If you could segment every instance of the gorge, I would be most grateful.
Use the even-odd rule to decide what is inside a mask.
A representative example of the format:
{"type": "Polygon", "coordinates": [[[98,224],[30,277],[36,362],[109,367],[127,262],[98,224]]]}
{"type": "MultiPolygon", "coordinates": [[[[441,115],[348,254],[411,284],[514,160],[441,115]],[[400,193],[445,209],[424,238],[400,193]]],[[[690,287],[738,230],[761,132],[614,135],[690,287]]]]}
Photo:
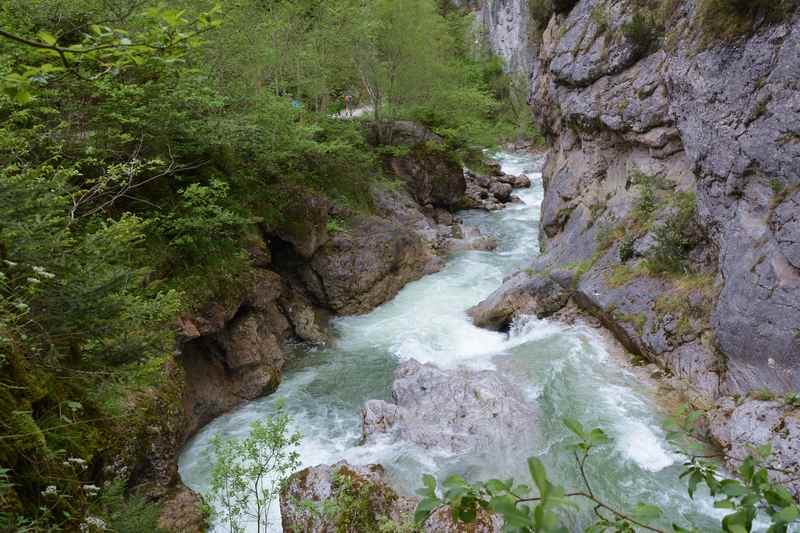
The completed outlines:
{"type": "Polygon", "coordinates": [[[671,531],[795,532],[800,517],[800,5],[795,0],[243,0],[4,0],[0,9],[0,531],[327,532],[671,531]],[[287,464],[258,469],[260,460],[287,464]]]}

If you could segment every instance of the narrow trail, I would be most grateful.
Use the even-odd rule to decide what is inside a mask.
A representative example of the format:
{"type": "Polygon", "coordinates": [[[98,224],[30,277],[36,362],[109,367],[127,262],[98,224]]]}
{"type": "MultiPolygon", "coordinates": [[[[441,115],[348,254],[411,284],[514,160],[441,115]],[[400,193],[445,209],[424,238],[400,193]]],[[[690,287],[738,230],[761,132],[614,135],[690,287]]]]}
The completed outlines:
{"type": "MultiPolygon", "coordinates": [[[[401,492],[411,494],[419,485],[423,472],[442,477],[458,472],[472,479],[495,477],[527,478],[525,460],[534,454],[544,462],[553,480],[569,488],[579,486],[572,453],[563,446],[572,439],[560,420],[567,416],[581,420],[588,427],[603,427],[615,441],[588,465],[595,492],[611,504],[628,507],[641,501],[664,507],[670,519],[705,529],[719,523],[720,511],[713,509],[709,498],[688,499],[684,483],[678,479],[680,461],[670,451],[660,427],[662,414],[651,390],[610,356],[603,340],[592,328],[529,318],[517,321],[508,335],[476,328],[464,312],[492,292],[510,272],[525,265],[538,251],[537,229],[543,192],[539,160],[526,154],[499,154],[505,172],[531,176],[533,187],[517,192],[524,202],[494,213],[472,211],[459,214],[467,224],[479,227],[484,234],[495,237],[499,244],[495,252],[470,251],[454,255],[443,270],[406,286],[395,299],[363,316],[337,318],[333,324],[336,342],[323,350],[298,347],[282,384],[274,395],[247,404],[207,425],[184,449],[180,462],[180,474],[187,485],[201,492],[207,489],[211,465],[204,453],[213,435],[245,436],[251,421],[267,416],[281,398],[297,429],[305,436],[300,449],[303,466],[334,463],[343,459],[353,464],[382,463],[392,483],[401,492]],[[496,370],[519,385],[537,414],[529,447],[502,454],[487,449],[461,455],[419,448],[390,438],[361,446],[361,408],[368,399],[389,399],[394,371],[400,361],[411,358],[448,368],[463,366],[496,370]]],[[[575,517],[570,530],[581,530],[592,521],[589,508],[575,517]]],[[[271,508],[272,531],[281,531],[277,504],[271,508]]]]}
{"type": "Polygon", "coordinates": [[[367,116],[373,112],[373,106],[366,105],[364,106],[360,106],[353,109],[352,113],[349,113],[345,110],[340,111],[340,112],[333,115],[334,118],[345,120],[350,120],[367,116]]]}

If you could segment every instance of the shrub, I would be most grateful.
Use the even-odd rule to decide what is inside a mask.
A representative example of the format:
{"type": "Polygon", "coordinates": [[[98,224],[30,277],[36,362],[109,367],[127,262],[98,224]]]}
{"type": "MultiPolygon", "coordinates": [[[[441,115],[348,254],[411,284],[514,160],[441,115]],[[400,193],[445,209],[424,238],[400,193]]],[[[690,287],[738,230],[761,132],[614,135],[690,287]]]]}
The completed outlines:
{"type": "Polygon", "coordinates": [[[529,0],[529,8],[530,16],[534,26],[538,29],[542,30],[546,27],[550,19],[555,12],[555,9],[552,0],[529,0]]]}
{"type": "Polygon", "coordinates": [[[623,239],[619,251],[619,257],[621,262],[626,262],[634,257],[635,252],[634,247],[635,241],[635,237],[630,234],[626,234],[623,239]]]}
{"type": "Polygon", "coordinates": [[[635,213],[640,220],[645,220],[654,212],[657,206],[657,197],[656,193],[655,180],[653,176],[649,176],[638,171],[634,171],[630,178],[633,185],[639,187],[639,196],[636,201],[634,207],[635,213]]]}
{"type": "Polygon", "coordinates": [[[790,13],[797,4],[791,0],[700,0],[698,7],[698,15],[700,24],[707,38],[731,39],[743,34],[748,33],[754,29],[757,22],[761,20],[768,22],[775,22],[781,20],[790,13]]]}
{"type": "Polygon", "coordinates": [[[637,9],[631,19],[622,26],[622,32],[626,40],[632,44],[634,48],[634,52],[638,57],[642,57],[648,54],[658,39],[658,30],[656,24],[655,17],[648,10],[642,9],[637,9]]]}
{"type": "Polygon", "coordinates": [[[649,254],[648,269],[655,273],[684,273],[687,268],[688,255],[695,243],[692,234],[696,210],[696,200],[693,193],[683,193],[678,195],[675,202],[674,211],[654,232],[656,243],[649,254]]]}

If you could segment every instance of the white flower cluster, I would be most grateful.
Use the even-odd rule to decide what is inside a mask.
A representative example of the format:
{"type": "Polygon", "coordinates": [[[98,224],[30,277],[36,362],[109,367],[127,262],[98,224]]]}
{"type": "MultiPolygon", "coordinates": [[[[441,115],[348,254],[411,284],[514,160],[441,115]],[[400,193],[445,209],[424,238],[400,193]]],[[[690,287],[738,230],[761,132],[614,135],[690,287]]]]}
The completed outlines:
{"type": "Polygon", "coordinates": [[[88,496],[95,496],[99,493],[100,489],[101,488],[97,486],[92,484],[82,485],[83,490],[85,491],[88,496]]]}
{"type": "Polygon", "coordinates": [[[33,269],[37,276],[39,276],[47,279],[51,279],[55,278],[55,274],[51,273],[47,271],[42,267],[36,266],[34,266],[33,269]]]}
{"type": "Polygon", "coordinates": [[[87,470],[88,466],[85,460],[81,458],[75,457],[68,457],[62,464],[65,466],[75,466],[79,467],[83,470],[87,470]]]}
{"type": "Polygon", "coordinates": [[[53,485],[48,485],[44,491],[41,491],[41,495],[46,497],[51,496],[57,495],[58,491],[57,487],[53,485]]]}
{"type": "Polygon", "coordinates": [[[98,531],[107,531],[107,525],[105,521],[98,517],[94,516],[87,516],[84,521],[84,522],[80,524],[79,528],[81,532],[98,531]]]}

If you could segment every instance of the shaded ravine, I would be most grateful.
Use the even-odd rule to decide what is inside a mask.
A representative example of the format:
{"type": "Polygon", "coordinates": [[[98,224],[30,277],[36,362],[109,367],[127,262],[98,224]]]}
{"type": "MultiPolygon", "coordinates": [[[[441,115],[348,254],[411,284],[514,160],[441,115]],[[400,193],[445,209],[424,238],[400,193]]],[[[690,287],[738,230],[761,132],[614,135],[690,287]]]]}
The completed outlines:
{"type": "MultiPolygon", "coordinates": [[[[599,452],[588,468],[595,493],[616,505],[629,506],[643,501],[663,506],[669,523],[678,522],[708,528],[721,517],[708,499],[690,500],[680,479],[680,460],[670,453],[660,426],[662,415],[651,390],[610,356],[602,338],[593,328],[527,318],[516,321],[508,335],[474,327],[464,311],[490,294],[510,272],[527,264],[538,252],[537,227],[543,192],[538,159],[521,154],[499,154],[505,173],[530,175],[534,186],[517,193],[525,202],[494,213],[471,211],[460,214],[465,222],[496,238],[500,246],[493,252],[467,252],[454,255],[443,270],[406,286],[395,299],[362,316],[334,320],[335,343],[323,349],[296,348],[292,362],[276,394],[244,405],[209,424],[187,444],[180,458],[180,474],[185,484],[202,493],[207,489],[211,465],[205,453],[213,435],[245,437],[251,422],[271,414],[277,400],[283,400],[295,428],[305,436],[299,451],[304,466],[336,462],[343,459],[355,464],[382,463],[399,492],[413,493],[423,472],[444,476],[457,472],[470,478],[503,477],[527,478],[525,459],[534,454],[542,459],[554,480],[570,488],[578,485],[572,453],[563,446],[571,437],[561,420],[570,415],[588,426],[605,428],[615,443],[599,452]],[[438,453],[388,441],[361,446],[361,408],[368,399],[389,399],[393,372],[399,361],[411,358],[449,368],[460,365],[498,370],[521,386],[537,412],[529,439],[530,447],[500,456],[492,450],[464,455],[438,453]]],[[[586,513],[571,518],[570,528],[577,531],[590,522],[586,513]]],[[[271,516],[273,531],[280,531],[278,504],[274,504],[271,516]]]]}

